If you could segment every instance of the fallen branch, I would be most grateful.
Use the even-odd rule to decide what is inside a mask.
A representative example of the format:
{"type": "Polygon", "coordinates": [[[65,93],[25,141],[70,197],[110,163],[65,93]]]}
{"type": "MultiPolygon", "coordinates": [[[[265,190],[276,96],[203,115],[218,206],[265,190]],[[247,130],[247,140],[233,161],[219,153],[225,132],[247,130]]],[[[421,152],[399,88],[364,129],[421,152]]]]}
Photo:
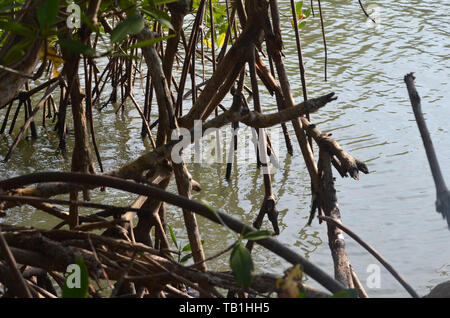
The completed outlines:
{"type": "Polygon", "coordinates": [[[239,120],[249,126],[256,128],[265,128],[273,126],[290,121],[294,119],[305,115],[306,114],[315,112],[326,105],[328,103],[337,99],[338,98],[334,96],[334,92],[320,97],[305,101],[299,104],[294,107],[285,109],[281,111],[271,114],[264,115],[260,113],[256,112],[251,112],[247,115],[239,120]]]}
{"type": "MultiPolygon", "coordinates": [[[[266,128],[290,121],[298,118],[306,114],[315,112],[330,102],[336,100],[335,94],[333,92],[328,94],[302,102],[292,108],[288,108],[278,112],[269,114],[264,114],[254,111],[248,111],[248,109],[242,108],[240,103],[233,103],[233,105],[237,105],[236,108],[232,107],[220,115],[204,123],[202,126],[203,131],[210,128],[219,128],[232,122],[242,122],[248,126],[255,128],[266,128]]],[[[240,98],[240,96],[236,96],[236,98],[240,98]]]]}

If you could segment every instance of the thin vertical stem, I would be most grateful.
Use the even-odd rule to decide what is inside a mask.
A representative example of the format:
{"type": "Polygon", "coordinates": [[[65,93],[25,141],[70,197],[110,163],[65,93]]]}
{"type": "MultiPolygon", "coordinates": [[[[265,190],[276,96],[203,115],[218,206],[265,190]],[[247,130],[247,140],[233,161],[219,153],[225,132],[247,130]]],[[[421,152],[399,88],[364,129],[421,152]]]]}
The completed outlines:
{"type": "Polygon", "coordinates": [[[298,28],[297,15],[296,8],[294,0],[290,0],[291,4],[291,8],[294,27],[297,49],[299,64],[302,87],[304,102],[308,99],[307,95],[307,91],[305,75],[305,71],[303,59],[302,52],[300,37],[298,28]]]}
{"type": "Polygon", "coordinates": [[[320,0],[318,0],[319,10],[321,23],[322,35],[323,40],[324,44],[325,63],[324,76],[325,74],[325,81],[327,81],[327,46],[325,33],[323,16],[322,11],[321,4],[320,0]]]}
{"type": "Polygon", "coordinates": [[[88,63],[88,60],[85,56],[83,60],[84,66],[85,77],[85,81],[86,99],[85,97],[86,104],[87,122],[88,120],[91,136],[92,142],[100,170],[103,174],[104,171],[100,154],[98,148],[95,135],[95,129],[93,121],[92,97],[92,85],[93,69],[92,65],[93,64],[88,63]],[[89,68],[88,65],[89,64],[89,68]]]}
{"type": "Polygon", "coordinates": [[[6,112],[4,120],[2,126],[0,130],[0,135],[4,133],[9,116],[11,110],[13,105],[13,101],[11,102],[10,102],[6,112]]]}
{"type": "Polygon", "coordinates": [[[216,68],[216,64],[215,45],[215,30],[214,15],[212,5],[212,0],[209,0],[209,10],[210,16],[211,36],[211,42],[212,64],[213,72],[214,72],[216,68]]]}
{"type": "Polygon", "coordinates": [[[203,19],[204,11],[206,0],[201,0],[197,13],[197,15],[193,27],[192,32],[187,49],[186,50],[186,55],[179,85],[178,94],[175,107],[175,112],[178,113],[181,111],[185,84],[187,75],[190,65],[191,57],[195,52],[195,48],[198,37],[199,27],[200,23],[203,19]]]}

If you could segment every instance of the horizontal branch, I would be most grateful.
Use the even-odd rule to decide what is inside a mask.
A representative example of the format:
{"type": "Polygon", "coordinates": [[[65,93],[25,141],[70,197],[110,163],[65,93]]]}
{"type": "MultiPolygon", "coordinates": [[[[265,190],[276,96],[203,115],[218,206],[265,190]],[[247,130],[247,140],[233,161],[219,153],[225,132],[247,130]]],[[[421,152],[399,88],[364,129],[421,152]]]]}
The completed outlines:
{"type": "Polygon", "coordinates": [[[290,121],[306,114],[315,112],[326,105],[328,103],[337,99],[333,92],[323,96],[305,101],[291,108],[285,109],[281,111],[269,114],[263,114],[243,108],[239,100],[241,96],[236,94],[233,100],[233,104],[230,109],[216,117],[206,122],[202,125],[203,131],[210,128],[219,128],[233,122],[242,122],[247,125],[254,128],[266,128],[290,121]]]}
{"type": "Polygon", "coordinates": [[[265,128],[290,121],[294,119],[302,116],[309,113],[313,113],[323,107],[328,103],[337,99],[332,91],[332,93],[322,96],[318,98],[310,99],[299,104],[294,107],[283,110],[282,111],[266,115],[253,111],[244,117],[239,120],[249,126],[256,128],[265,128]]]}
{"type": "Polygon", "coordinates": [[[0,66],[0,70],[2,70],[9,73],[17,75],[21,77],[23,77],[29,79],[35,80],[34,75],[28,74],[25,73],[8,67],[1,65],[0,66]]]}
{"type": "MultiPolygon", "coordinates": [[[[129,211],[132,212],[139,212],[137,211],[145,212],[149,209],[141,208],[137,208],[116,206],[103,204],[80,201],[59,200],[49,199],[39,197],[21,196],[8,196],[0,194],[0,201],[9,201],[20,202],[29,204],[38,203],[49,203],[61,205],[68,205],[84,207],[102,209],[110,211],[113,211],[118,214],[122,214],[129,211]]],[[[69,215],[64,212],[60,212],[59,218],[66,219],[69,215]]]]}

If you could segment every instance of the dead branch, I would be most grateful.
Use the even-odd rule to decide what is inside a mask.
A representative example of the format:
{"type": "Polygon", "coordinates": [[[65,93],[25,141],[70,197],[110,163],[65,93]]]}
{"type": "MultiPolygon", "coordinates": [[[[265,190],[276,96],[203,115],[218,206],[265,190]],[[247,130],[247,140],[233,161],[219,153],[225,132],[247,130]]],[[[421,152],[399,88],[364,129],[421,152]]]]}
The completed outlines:
{"type": "Polygon", "coordinates": [[[415,86],[413,73],[409,73],[404,78],[407,88],[413,110],[416,120],[422,139],[436,188],[436,210],[442,214],[443,218],[447,220],[449,231],[450,229],[450,191],[448,190],[443,177],[441,171],[433,145],[421,108],[421,100],[415,86]]]}

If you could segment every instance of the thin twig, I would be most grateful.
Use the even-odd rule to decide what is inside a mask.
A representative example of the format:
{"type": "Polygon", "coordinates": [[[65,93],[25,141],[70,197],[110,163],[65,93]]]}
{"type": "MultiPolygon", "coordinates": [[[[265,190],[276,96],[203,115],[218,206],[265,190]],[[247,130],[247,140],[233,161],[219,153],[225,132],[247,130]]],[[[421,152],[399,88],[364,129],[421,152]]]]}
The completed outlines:
{"type": "Polygon", "coordinates": [[[223,255],[232,249],[236,244],[234,243],[232,244],[222,251],[208,258],[207,258],[201,262],[192,264],[192,265],[185,267],[188,268],[194,268],[203,263],[210,261],[223,255]]]}
{"type": "Polygon", "coordinates": [[[318,0],[319,10],[321,23],[322,35],[323,40],[324,44],[325,62],[325,70],[324,68],[325,81],[327,81],[327,59],[328,61],[327,54],[327,44],[325,34],[324,23],[322,11],[321,4],[320,0],[318,0]]]}
{"type": "Polygon", "coordinates": [[[376,21],[371,17],[370,16],[366,11],[361,1],[362,0],[358,0],[359,3],[362,10],[366,17],[370,19],[372,22],[376,24],[376,21]]]}
{"type": "Polygon", "coordinates": [[[27,74],[16,70],[2,65],[0,65],[0,70],[3,70],[9,73],[13,74],[30,79],[35,80],[34,75],[27,74]]]}

